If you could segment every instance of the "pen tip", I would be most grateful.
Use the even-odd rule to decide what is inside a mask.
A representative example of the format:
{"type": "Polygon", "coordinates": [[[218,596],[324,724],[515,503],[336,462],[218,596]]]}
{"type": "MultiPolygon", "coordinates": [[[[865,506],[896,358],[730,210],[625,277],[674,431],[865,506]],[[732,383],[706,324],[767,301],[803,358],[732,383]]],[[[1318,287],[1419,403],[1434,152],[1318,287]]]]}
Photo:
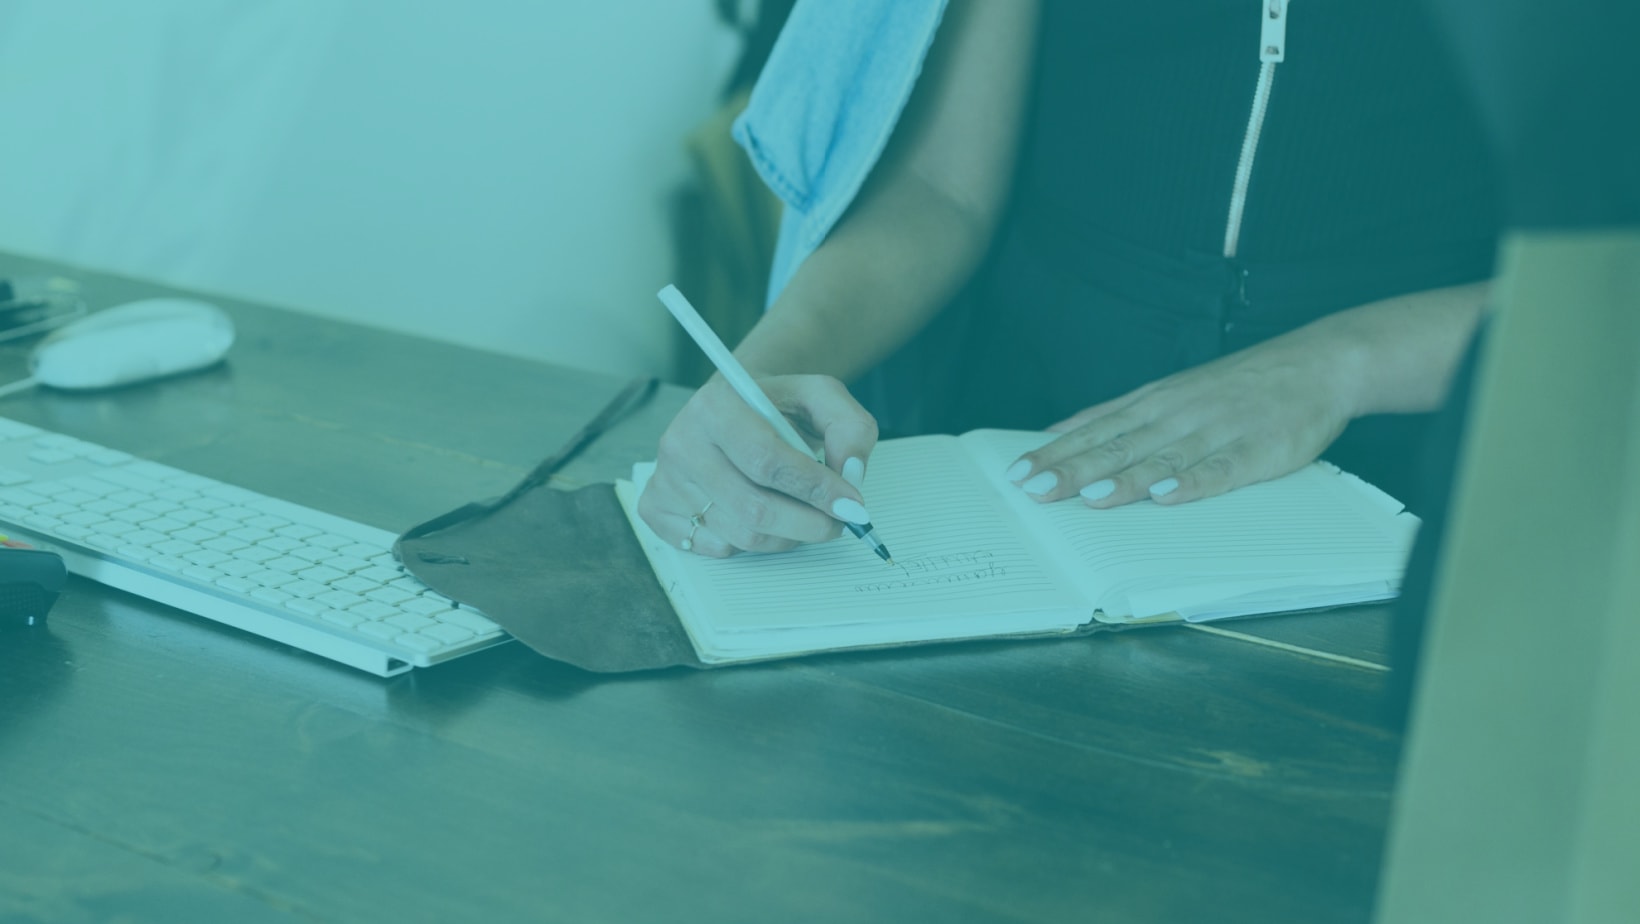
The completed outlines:
{"type": "Polygon", "coordinates": [[[885,559],[885,563],[890,566],[894,566],[896,564],[893,559],[890,557],[885,559]]]}

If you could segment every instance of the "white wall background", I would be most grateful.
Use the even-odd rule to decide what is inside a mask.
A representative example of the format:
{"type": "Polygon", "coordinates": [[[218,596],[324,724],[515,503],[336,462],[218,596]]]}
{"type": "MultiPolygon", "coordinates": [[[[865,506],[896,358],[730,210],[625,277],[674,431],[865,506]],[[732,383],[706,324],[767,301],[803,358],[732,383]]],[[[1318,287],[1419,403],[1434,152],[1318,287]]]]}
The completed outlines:
{"type": "Polygon", "coordinates": [[[671,271],[664,196],[686,174],[680,139],[714,105],[714,94],[737,49],[703,0],[5,0],[0,18],[0,248],[589,368],[616,372],[665,371],[671,322],[652,297],[671,271]]]}

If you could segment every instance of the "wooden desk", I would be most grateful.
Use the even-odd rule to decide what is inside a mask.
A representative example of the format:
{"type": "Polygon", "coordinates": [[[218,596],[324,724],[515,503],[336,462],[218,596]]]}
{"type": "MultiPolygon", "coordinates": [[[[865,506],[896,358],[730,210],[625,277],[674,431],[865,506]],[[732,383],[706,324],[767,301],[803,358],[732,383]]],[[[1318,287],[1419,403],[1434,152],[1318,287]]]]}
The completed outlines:
{"type": "MultiPolygon", "coordinates": [[[[1383,673],[1185,629],[1155,629],[1067,642],[966,645],[606,679],[553,663],[513,644],[386,681],[84,581],[74,581],[43,630],[0,636],[0,920],[404,921],[902,921],[1363,922],[1375,887],[1398,740],[1377,723],[1383,673]]],[[[227,368],[128,391],[86,396],[34,393],[0,400],[0,413],[393,530],[509,485],[599,406],[621,382],[227,300],[241,334],[227,368]]],[[[1242,623],[1235,629],[1378,661],[1386,612],[1367,610],[1242,623]]],[[[675,389],[572,466],[569,481],[610,478],[643,456],[683,394],[675,389]]],[[[160,292],[159,286],[79,273],[95,307],[160,292]]],[[[25,348],[0,347],[0,381],[20,376],[25,348]]],[[[0,275],[42,269],[29,261],[0,257],[0,275]]]]}

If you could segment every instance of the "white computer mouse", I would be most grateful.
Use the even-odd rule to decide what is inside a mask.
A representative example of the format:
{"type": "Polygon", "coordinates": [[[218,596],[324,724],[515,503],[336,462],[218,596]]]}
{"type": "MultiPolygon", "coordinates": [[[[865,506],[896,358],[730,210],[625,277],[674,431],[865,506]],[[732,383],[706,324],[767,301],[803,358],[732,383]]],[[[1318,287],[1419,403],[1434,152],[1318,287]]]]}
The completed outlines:
{"type": "Polygon", "coordinates": [[[221,361],[234,341],[234,329],[231,319],[217,306],[198,300],[178,298],[152,298],[108,308],[56,330],[38,344],[32,352],[29,365],[33,379],[41,384],[61,389],[87,389],[110,388],[201,369],[221,361]]]}

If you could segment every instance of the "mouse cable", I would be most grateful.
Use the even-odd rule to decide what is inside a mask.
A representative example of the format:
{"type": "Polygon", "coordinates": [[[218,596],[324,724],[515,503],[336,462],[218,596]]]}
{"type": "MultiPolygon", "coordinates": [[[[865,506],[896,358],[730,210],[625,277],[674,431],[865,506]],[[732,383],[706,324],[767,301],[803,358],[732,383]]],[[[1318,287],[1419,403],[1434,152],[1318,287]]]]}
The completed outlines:
{"type": "Polygon", "coordinates": [[[0,398],[5,397],[18,392],[25,391],[38,385],[39,383],[37,379],[33,377],[29,377],[0,387],[0,398]]]}

